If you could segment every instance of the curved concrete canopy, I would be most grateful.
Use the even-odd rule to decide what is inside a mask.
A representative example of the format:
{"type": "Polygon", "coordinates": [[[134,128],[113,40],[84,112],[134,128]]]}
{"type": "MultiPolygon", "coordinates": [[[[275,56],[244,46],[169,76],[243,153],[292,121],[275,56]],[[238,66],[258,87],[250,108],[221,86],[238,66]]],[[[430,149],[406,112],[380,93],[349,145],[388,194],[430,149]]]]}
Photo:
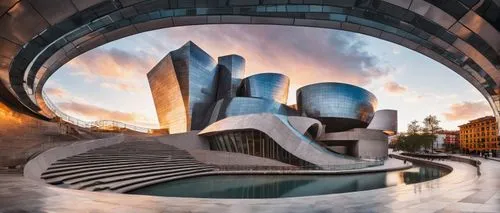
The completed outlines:
{"type": "Polygon", "coordinates": [[[374,117],[371,122],[368,126],[367,129],[380,130],[387,134],[388,135],[394,135],[398,132],[397,125],[398,127],[397,118],[397,110],[385,109],[384,110],[380,110],[376,111],[374,117]]]}
{"type": "Polygon", "coordinates": [[[238,130],[257,130],[265,134],[271,138],[282,148],[296,157],[303,160],[326,169],[330,169],[335,168],[335,165],[344,165],[361,163],[362,161],[351,157],[338,154],[329,151],[321,146],[311,139],[304,136],[303,133],[293,127],[288,117],[286,116],[268,113],[263,113],[259,114],[253,114],[234,116],[220,120],[208,126],[197,134],[201,136],[208,136],[220,133],[238,130]]]}
{"type": "Polygon", "coordinates": [[[73,58],[89,50],[114,40],[149,30],[178,26],[205,24],[265,24],[318,27],[344,30],[365,34],[396,43],[421,53],[445,65],[466,79],[484,95],[490,104],[497,119],[500,105],[500,62],[499,58],[500,46],[500,22],[497,17],[500,12],[499,5],[493,0],[476,1],[454,0],[443,1],[417,0],[310,0],[306,1],[286,0],[221,0],[199,1],[169,0],[51,0],[9,0],[0,2],[0,96],[9,106],[32,115],[49,118],[53,116],[41,97],[44,83],[57,69],[73,58]]]}

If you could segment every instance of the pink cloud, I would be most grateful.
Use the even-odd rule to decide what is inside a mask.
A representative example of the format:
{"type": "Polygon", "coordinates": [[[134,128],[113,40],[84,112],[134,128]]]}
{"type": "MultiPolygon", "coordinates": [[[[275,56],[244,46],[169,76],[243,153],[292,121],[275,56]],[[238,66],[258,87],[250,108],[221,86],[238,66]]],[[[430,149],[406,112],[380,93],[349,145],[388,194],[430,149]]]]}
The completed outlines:
{"type": "Polygon", "coordinates": [[[93,77],[99,77],[111,79],[121,78],[124,79],[132,79],[139,75],[139,76],[143,76],[157,63],[147,54],[141,54],[140,56],[115,48],[108,49],[98,48],[90,51],[70,61],[68,65],[73,68],[77,75],[82,75],[90,78],[93,77]]]}
{"type": "Polygon", "coordinates": [[[145,88],[140,87],[134,82],[114,82],[112,83],[108,82],[104,82],[100,84],[101,87],[106,88],[112,89],[117,91],[132,92],[137,92],[142,90],[145,88]]]}
{"type": "Polygon", "coordinates": [[[444,112],[443,114],[446,120],[451,121],[464,120],[468,120],[473,119],[491,114],[491,109],[489,105],[485,102],[484,101],[472,102],[465,101],[465,102],[453,104],[449,107],[449,111],[448,112],[444,112]]]}
{"type": "Polygon", "coordinates": [[[90,120],[112,120],[126,122],[133,122],[142,118],[138,114],[118,111],[106,109],[98,106],[92,105],[86,103],[70,102],[63,102],[61,103],[57,103],[57,107],[64,112],[68,112],[72,114],[76,114],[84,117],[90,120]]]}
{"type": "Polygon", "coordinates": [[[389,81],[384,84],[384,90],[390,93],[397,94],[401,94],[407,91],[407,87],[404,86],[397,83],[398,82],[390,81],[389,81]]]}
{"type": "MultiPolygon", "coordinates": [[[[373,79],[385,76],[394,69],[380,65],[380,59],[364,50],[366,44],[355,34],[325,29],[299,27],[239,25],[226,25],[222,26],[196,26],[196,30],[192,30],[192,27],[186,27],[150,32],[148,38],[168,37],[171,42],[179,46],[190,39],[215,58],[222,55],[237,54],[246,58],[247,65],[246,70],[246,76],[262,72],[280,72],[288,75],[293,83],[301,86],[312,83],[324,81],[336,81],[362,85],[368,84],[373,79]],[[216,34],[219,36],[205,36],[216,34]]],[[[162,47],[166,46],[160,40],[148,39],[152,46],[162,47]]]]}
{"type": "Polygon", "coordinates": [[[47,95],[53,96],[61,98],[67,97],[69,95],[67,91],[66,90],[61,88],[62,87],[48,87],[50,88],[45,88],[44,90],[47,95]]]}

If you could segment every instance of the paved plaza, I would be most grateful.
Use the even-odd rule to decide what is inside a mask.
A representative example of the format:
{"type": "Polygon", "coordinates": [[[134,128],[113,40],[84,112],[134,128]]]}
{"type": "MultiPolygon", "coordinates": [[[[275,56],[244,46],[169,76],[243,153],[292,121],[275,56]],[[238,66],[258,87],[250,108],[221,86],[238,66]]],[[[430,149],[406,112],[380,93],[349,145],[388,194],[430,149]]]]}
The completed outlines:
{"type": "Polygon", "coordinates": [[[0,176],[0,212],[163,212],[289,212],[412,212],[422,213],[427,212],[500,212],[500,163],[496,161],[479,159],[482,163],[480,176],[476,168],[467,164],[450,161],[438,161],[454,168],[453,172],[442,178],[416,184],[398,186],[366,191],[318,196],[272,199],[248,199],[244,200],[228,199],[173,198],[107,193],[91,192],[65,189],[39,183],[24,178],[20,175],[12,174],[5,174],[0,176]]]}

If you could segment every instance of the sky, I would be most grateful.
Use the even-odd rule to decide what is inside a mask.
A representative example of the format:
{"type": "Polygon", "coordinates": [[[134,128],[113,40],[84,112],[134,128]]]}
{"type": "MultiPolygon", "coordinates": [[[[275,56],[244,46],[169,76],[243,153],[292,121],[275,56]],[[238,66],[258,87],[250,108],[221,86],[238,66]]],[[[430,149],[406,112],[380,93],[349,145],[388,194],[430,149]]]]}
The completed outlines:
{"type": "Polygon", "coordinates": [[[154,128],[159,127],[154,105],[146,75],[155,64],[167,54],[191,40],[203,49],[215,59],[219,56],[233,54],[242,55],[246,60],[246,76],[266,72],[275,72],[287,75],[291,82],[288,100],[288,104],[295,104],[295,90],[309,84],[321,82],[341,82],[356,85],[371,91],[378,99],[378,109],[398,109],[398,131],[406,131],[408,123],[414,120],[422,121],[427,115],[436,115],[444,129],[457,130],[457,126],[477,117],[493,114],[486,100],[470,83],[448,68],[419,53],[401,46],[376,38],[360,34],[336,30],[304,27],[253,25],[205,25],[168,28],[142,33],[111,42],[80,55],[61,67],[47,82],[44,89],[50,99],[66,114],[88,121],[110,119],[145,127],[154,128]]]}

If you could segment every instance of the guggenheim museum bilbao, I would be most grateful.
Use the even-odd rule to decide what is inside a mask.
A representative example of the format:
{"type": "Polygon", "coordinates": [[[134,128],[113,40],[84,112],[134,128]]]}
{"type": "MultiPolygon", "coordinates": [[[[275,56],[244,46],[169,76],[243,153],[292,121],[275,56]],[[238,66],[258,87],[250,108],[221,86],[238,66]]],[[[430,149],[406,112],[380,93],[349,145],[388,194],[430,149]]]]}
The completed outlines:
{"type": "Polygon", "coordinates": [[[377,110],[377,99],[371,92],[359,87],[343,83],[327,82],[308,85],[296,90],[297,105],[286,105],[288,95],[290,80],[286,75],[275,73],[263,73],[245,77],[245,59],[237,55],[221,56],[216,60],[191,41],[166,55],[147,75],[161,128],[172,134],[190,132],[208,142],[211,150],[239,153],[277,160],[289,164],[301,166],[310,166],[328,169],[329,166],[359,162],[379,162],[388,157],[388,136],[397,133],[397,110],[377,110]]]}

